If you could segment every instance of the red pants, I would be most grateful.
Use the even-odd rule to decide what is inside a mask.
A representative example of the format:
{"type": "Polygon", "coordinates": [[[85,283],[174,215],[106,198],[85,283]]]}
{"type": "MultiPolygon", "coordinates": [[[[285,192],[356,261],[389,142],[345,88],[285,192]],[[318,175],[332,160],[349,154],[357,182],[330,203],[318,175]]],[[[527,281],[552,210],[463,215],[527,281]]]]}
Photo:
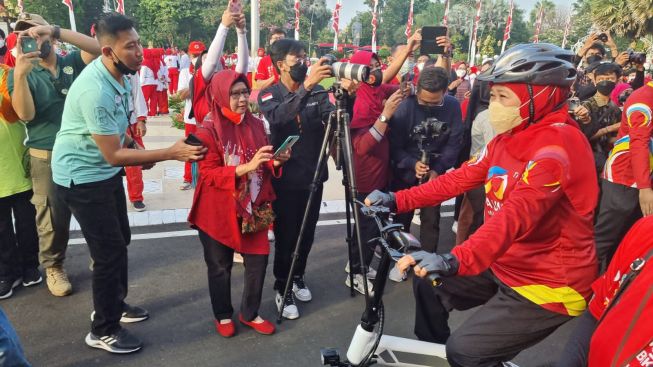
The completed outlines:
{"type": "MultiPolygon", "coordinates": [[[[125,168],[127,185],[127,189],[130,202],[143,201],[143,189],[144,187],[142,173],[142,166],[129,166],[125,168]]],[[[140,145],[144,147],[143,142],[141,137],[135,136],[135,125],[130,125],[127,130],[127,134],[140,145]]]]}
{"type": "Polygon", "coordinates": [[[156,116],[158,107],[158,95],[156,89],[156,85],[146,85],[142,87],[143,94],[148,107],[148,116],[156,116]]]}
{"type": "MultiPolygon", "coordinates": [[[[192,178],[191,167],[192,163],[187,162],[185,163],[184,172],[184,182],[192,182],[192,178]]],[[[193,133],[197,130],[196,125],[192,124],[185,124],[185,136],[187,136],[192,133],[193,133]]]]}
{"type": "Polygon", "coordinates": [[[177,93],[178,87],[179,74],[179,70],[176,68],[170,68],[169,70],[168,68],[169,76],[171,81],[169,85],[169,90],[170,94],[173,94],[177,93]]]}
{"type": "Polygon", "coordinates": [[[168,104],[168,94],[167,90],[157,91],[158,97],[158,113],[161,114],[167,114],[169,113],[168,104]]]}

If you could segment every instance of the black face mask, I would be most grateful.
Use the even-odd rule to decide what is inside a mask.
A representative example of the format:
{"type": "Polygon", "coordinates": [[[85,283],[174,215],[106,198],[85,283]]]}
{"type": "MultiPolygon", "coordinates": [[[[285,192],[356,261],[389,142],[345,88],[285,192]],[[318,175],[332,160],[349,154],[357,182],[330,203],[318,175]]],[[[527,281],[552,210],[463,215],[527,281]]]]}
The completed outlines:
{"type": "Polygon", "coordinates": [[[43,42],[40,47],[40,56],[38,56],[42,59],[45,59],[50,55],[52,51],[52,47],[50,42],[51,41],[47,40],[43,42]]]}
{"type": "Polygon", "coordinates": [[[616,83],[612,81],[604,80],[605,81],[597,82],[596,87],[598,92],[605,96],[609,96],[616,86],[616,83]]]}
{"type": "Polygon", "coordinates": [[[382,70],[377,68],[370,71],[370,77],[368,80],[373,76],[374,78],[374,82],[372,83],[367,83],[373,87],[377,87],[381,85],[383,80],[383,74],[382,70]]]}
{"type": "Polygon", "coordinates": [[[308,67],[304,64],[296,63],[298,64],[296,64],[290,68],[290,72],[289,72],[291,79],[295,82],[301,83],[305,80],[308,69],[308,67]]]}
{"type": "Polygon", "coordinates": [[[434,117],[437,113],[441,111],[442,107],[443,106],[433,106],[419,105],[420,108],[427,117],[434,117]]]}
{"type": "Polygon", "coordinates": [[[136,74],[139,70],[134,70],[130,68],[121,61],[113,51],[112,52],[114,56],[115,56],[118,61],[116,63],[115,59],[113,62],[114,66],[118,69],[118,71],[124,75],[132,75],[136,74]]]}

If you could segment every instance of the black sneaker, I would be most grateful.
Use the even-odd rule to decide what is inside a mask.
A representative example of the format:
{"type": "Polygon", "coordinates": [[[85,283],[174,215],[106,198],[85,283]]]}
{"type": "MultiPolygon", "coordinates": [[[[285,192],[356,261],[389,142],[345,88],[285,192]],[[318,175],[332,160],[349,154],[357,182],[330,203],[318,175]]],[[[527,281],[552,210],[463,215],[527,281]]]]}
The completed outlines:
{"type": "Polygon", "coordinates": [[[146,210],[146,205],[141,201],[135,201],[137,202],[133,202],[132,205],[135,211],[141,212],[146,210]]]}
{"type": "Polygon", "coordinates": [[[21,279],[6,278],[0,280],[0,299],[5,299],[11,297],[13,294],[13,289],[17,287],[21,284],[21,279]]]}
{"type": "MultiPolygon", "coordinates": [[[[120,322],[127,323],[134,323],[138,322],[143,321],[149,318],[149,313],[145,309],[135,306],[131,306],[125,303],[125,307],[121,317],[120,322]]],[[[94,321],[95,311],[94,310],[91,315],[91,321],[94,321]]]]}
{"type": "Polygon", "coordinates": [[[42,282],[42,275],[38,268],[28,268],[23,271],[23,276],[22,283],[24,287],[28,287],[31,286],[36,285],[42,282]]]}
{"type": "Polygon", "coordinates": [[[125,329],[120,329],[118,332],[110,335],[100,336],[95,336],[92,332],[88,333],[85,339],[86,344],[91,347],[105,350],[111,353],[125,354],[135,352],[142,348],[142,342],[136,337],[130,333],[125,329]]]}

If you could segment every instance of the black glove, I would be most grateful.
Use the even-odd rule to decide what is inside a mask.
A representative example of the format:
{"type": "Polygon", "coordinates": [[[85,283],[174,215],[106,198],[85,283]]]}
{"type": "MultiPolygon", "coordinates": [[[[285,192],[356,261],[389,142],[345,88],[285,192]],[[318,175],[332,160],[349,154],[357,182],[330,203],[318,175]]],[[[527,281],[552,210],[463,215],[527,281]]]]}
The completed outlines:
{"type": "Polygon", "coordinates": [[[455,275],[458,271],[459,263],[456,257],[451,254],[445,254],[441,255],[424,251],[418,251],[409,255],[415,260],[417,265],[426,270],[428,274],[433,274],[433,273],[445,276],[455,275]]]}
{"type": "Polygon", "coordinates": [[[366,201],[369,201],[371,206],[383,206],[389,208],[392,212],[396,212],[396,204],[395,195],[393,192],[387,193],[377,190],[375,190],[366,197],[366,201]]]}

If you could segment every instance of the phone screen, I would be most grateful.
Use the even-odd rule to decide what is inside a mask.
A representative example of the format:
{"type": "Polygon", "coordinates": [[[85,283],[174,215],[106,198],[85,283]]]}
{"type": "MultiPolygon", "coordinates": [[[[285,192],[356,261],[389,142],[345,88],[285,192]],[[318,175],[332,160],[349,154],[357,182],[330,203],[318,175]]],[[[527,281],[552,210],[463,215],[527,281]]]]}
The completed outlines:
{"type": "Polygon", "coordinates": [[[278,148],[274,154],[274,157],[276,157],[280,154],[286,150],[291,148],[299,139],[300,137],[297,135],[292,135],[287,138],[286,139],[282,145],[278,148]]]}
{"type": "Polygon", "coordinates": [[[441,26],[426,26],[422,28],[422,39],[421,43],[420,52],[422,55],[435,54],[444,54],[444,47],[437,45],[436,38],[447,35],[447,27],[441,26]]]}
{"type": "Polygon", "coordinates": [[[240,0],[230,0],[230,5],[229,3],[230,9],[230,11],[233,13],[240,13],[242,10],[242,5],[240,2],[240,0]]]}
{"type": "Polygon", "coordinates": [[[37,44],[35,39],[31,37],[25,37],[21,38],[21,48],[23,53],[29,53],[38,51],[38,49],[37,44]]]}

